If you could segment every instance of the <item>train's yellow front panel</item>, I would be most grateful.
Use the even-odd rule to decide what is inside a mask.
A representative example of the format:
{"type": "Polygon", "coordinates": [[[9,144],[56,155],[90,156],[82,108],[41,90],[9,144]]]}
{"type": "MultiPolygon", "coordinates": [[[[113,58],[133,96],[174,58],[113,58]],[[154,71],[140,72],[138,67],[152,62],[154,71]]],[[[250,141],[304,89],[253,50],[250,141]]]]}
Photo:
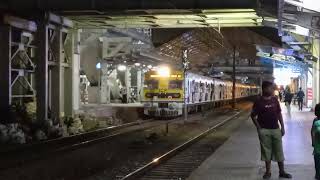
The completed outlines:
{"type": "Polygon", "coordinates": [[[145,74],[144,89],[143,98],[144,96],[144,101],[163,102],[170,101],[183,102],[184,95],[183,91],[184,85],[184,77],[183,72],[179,71],[174,71],[167,74],[159,74],[158,72],[154,71],[150,71],[146,73],[145,74]]]}

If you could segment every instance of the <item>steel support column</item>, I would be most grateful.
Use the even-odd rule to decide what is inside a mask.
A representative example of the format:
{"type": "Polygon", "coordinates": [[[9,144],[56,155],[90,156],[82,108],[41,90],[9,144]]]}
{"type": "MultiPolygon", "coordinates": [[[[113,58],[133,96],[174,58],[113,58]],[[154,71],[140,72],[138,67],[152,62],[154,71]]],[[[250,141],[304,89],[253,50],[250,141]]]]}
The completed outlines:
{"type": "Polygon", "coordinates": [[[11,55],[11,42],[10,37],[11,39],[11,33],[10,26],[6,25],[0,25],[0,85],[1,89],[0,96],[0,112],[2,112],[6,115],[9,109],[9,105],[11,104],[11,99],[10,97],[11,93],[11,87],[10,89],[11,82],[11,77],[10,73],[11,73],[10,59],[11,55]]]}
{"type": "Polygon", "coordinates": [[[49,94],[48,87],[48,48],[49,50],[48,41],[49,36],[48,32],[48,28],[47,23],[42,21],[38,24],[37,41],[38,50],[37,51],[37,60],[36,77],[37,103],[37,119],[40,120],[44,120],[48,119],[48,92],[49,94]]]}
{"type": "Polygon", "coordinates": [[[73,75],[72,79],[73,79],[72,83],[73,99],[73,111],[75,111],[79,110],[80,104],[80,30],[76,30],[74,33],[74,45],[73,43],[74,49],[72,63],[72,69],[73,75]]]}
{"type": "Polygon", "coordinates": [[[74,33],[75,32],[71,31],[67,33],[66,34],[67,38],[63,41],[64,49],[64,54],[65,58],[64,59],[66,64],[63,69],[64,71],[64,77],[62,81],[63,81],[64,87],[63,91],[64,93],[64,98],[62,102],[64,103],[64,112],[66,116],[73,116],[74,100],[74,98],[79,98],[74,96],[73,92],[73,88],[78,89],[79,91],[79,87],[73,87],[73,82],[77,79],[73,79],[73,72],[74,70],[79,72],[79,68],[75,66],[79,65],[74,61],[74,33]]]}
{"type": "Polygon", "coordinates": [[[233,82],[232,91],[232,108],[235,108],[236,104],[236,64],[235,66],[236,60],[236,46],[234,46],[233,60],[233,64],[232,68],[233,66],[232,78],[233,82]]]}
{"type": "MultiPolygon", "coordinates": [[[[312,87],[313,87],[312,92],[313,96],[312,107],[313,109],[318,102],[319,104],[320,94],[319,90],[320,82],[320,70],[319,72],[320,64],[320,60],[317,60],[319,61],[313,63],[313,73],[312,71],[313,78],[313,82],[312,87]]],[[[320,40],[315,40],[314,39],[312,47],[313,45],[312,52],[313,50],[313,55],[319,59],[320,57],[320,40]]]]}
{"type": "Polygon", "coordinates": [[[131,98],[131,68],[129,67],[127,67],[125,71],[125,82],[127,97],[126,102],[129,103],[130,103],[129,101],[131,98]]]}
{"type": "Polygon", "coordinates": [[[72,22],[65,18],[48,13],[47,12],[45,20],[39,23],[38,34],[37,38],[38,42],[38,58],[36,74],[37,82],[37,111],[39,120],[48,119],[48,110],[50,107],[52,119],[58,118],[59,119],[65,115],[71,116],[73,113],[72,105],[73,107],[72,84],[72,68],[71,68],[73,60],[74,48],[73,36],[68,37],[68,28],[72,28],[72,22]]]}
{"type": "Polygon", "coordinates": [[[141,89],[143,88],[142,79],[143,79],[142,76],[142,71],[139,69],[137,72],[137,101],[140,102],[141,102],[141,93],[142,93],[141,89]]]}
{"type": "Polygon", "coordinates": [[[64,106],[64,91],[63,93],[64,85],[63,77],[64,75],[64,70],[62,65],[64,57],[63,53],[61,52],[63,51],[62,46],[62,31],[59,29],[53,29],[53,30],[55,34],[54,40],[52,41],[51,50],[52,55],[55,59],[54,58],[55,63],[52,67],[51,86],[52,91],[51,92],[51,109],[54,116],[59,118],[63,116],[64,116],[64,110],[63,112],[64,106]]]}

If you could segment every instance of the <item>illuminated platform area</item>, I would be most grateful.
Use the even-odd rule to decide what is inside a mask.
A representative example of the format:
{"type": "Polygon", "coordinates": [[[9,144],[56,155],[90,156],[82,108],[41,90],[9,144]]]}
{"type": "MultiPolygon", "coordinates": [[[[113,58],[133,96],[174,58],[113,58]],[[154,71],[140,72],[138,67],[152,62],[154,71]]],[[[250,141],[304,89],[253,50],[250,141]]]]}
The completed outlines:
{"type": "MultiPolygon", "coordinates": [[[[222,146],[197,169],[191,175],[188,179],[191,180],[242,180],[255,180],[262,179],[265,170],[264,163],[260,161],[260,149],[258,137],[254,126],[250,119],[238,129],[223,146],[222,146]]],[[[294,180],[309,180],[314,179],[315,172],[314,167],[310,135],[310,130],[314,117],[313,113],[306,109],[300,113],[294,105],[291,109],[291,118],[285,107],[282,108],[286,129],[286,134],[283,139],[284,152],[286,160],[285,162],[287,171],[292,174],[294,180]]],[[[279,179],[278,174],[278,168],[276,163],[272,163],[272,175],[271,179],[279,179]]]]}

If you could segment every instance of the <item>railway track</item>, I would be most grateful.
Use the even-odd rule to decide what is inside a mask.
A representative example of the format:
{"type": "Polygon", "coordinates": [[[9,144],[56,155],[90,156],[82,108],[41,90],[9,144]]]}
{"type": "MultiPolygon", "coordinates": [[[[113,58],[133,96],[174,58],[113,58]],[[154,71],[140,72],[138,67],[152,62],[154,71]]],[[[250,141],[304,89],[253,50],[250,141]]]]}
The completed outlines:
{"type": "Polygon", "coordinates": [[[119,126],[110,127],[86,133],[71,136],[63,138],[55,139],[41,142],[33,144],[28,144],[8,149],[10,148],[0,150],[0,167],[0,171],[12,168],[26,163],[27,162],[39,159],[44,159],[48,157],[53,157],[65,152],[80,149],[92,145],[110,140],[116,137],[124,136],[131,133],[142,131],[153,128],[159,126],[168,124],[176,122],[182,122],[183,118],[180,117],[175,119],[165,121],[161,120],[155,120],[149,119],[147,120],[124,124],[119,126]]]}
{"type": "Polygon", "coordinates": [[[78,148],[84,147],[108,140],[118,136],[123,135],[134,132],[141,131],[155,127],[166,123],[170,123],[175,121],[179,121],[181,119],[173,120],[168,122],[160,121],[155,121],[151,120],[139,121],[125,124],[118,126],[111,127],[77,135],[51,140],[45,141],[33,144],[28,144],[0,151],[0,161],[3,163],[0,163],[0,170],[2,170],[14,167],[25,162],[48,157],[52,157],[54,155],[71,150],[80,149],[78,148]]]}
{"type": "Polygon", "coordinates": [[[154,159],[150,162],[144,166],[129,174],[124,177],[118,177],[118,179],[125,180],[139,179],[144,180],[163,180],[167,179],[174,180],[182,180],[187,178],[193,170],[197,168],[200,164],[216,150],[218,146],[222,144],[221,140],[217,140],[217,138],[212,136],[217,129],[225,125],[232,120],[239,118],[244,112],[244,111],[237,113],[217,124],[211,127],[207,130],[196,136],[192,138],[188,141],[166,153],[154,159]]]}

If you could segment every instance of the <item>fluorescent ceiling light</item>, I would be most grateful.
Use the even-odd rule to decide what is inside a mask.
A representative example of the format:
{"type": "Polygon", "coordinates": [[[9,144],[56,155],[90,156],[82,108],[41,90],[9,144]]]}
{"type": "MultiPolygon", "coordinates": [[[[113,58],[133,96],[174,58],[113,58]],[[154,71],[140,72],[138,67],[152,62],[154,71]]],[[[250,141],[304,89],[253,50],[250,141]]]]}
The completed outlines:
{"type": "Polygon", "coordinates": [[[204,15],[208,18],[257,18],[260,16],[256,16],[258,15],[254,12],[252,13],[220,13],[208,14],[204,15]]]}
{"type": "Polygon", "coordinates": [[[262,19],[254,19],[256,20],[250,19],[224,19],[220,20],[206,20],[206,22],[210,24],[217,23],[224,24],[224,23],[228,24],[232,23],[236,24],[241,23],[262,23],[262,19]]]}
{"type": "Polygon", "coordinates": [[[96,64],[96,69],[101,69],[101,63],[100,62],[96,64]]]}
{"type": "Polygon", "coordinates": [[[158,76],[159,75],[162,77],[169,77],[170,75],[170,68],[166,66],[162,66],[158,68],[157,69],[158,76]]]}
{"type": "MultiPolygon", "coordinates": [[[[229,24],[221,24],[220,27],[253,27],[262,26],[262,23],[241,23],[237,24],[235,23],[231,23],[229,24]]],[[[216,24],[210,24],[211,27],[218,27],[218,25],[216,24]]]]}
{"type": "Polygon", "coordinates": [[[320,12],[320,1],[318,0],[303,0],[303,7],[307,9],[313,10],[319,12],[320,12]]]}
{"type": "Polygon", "coordinates": [[[116,20],[121,21],[126,19],[131,20],[136,20],[134,19],[139,20],[146,20],[150,19],[149,17],[145,17],[134,15],[132,16],[110,16],[110,17],[112,20],[116,20]]]}
{"type": "Polygon", "coordinates": [[[204,13],[211,12],[217,13],[220,12],[222,13],[223,12],[255,12],[255,10],[253,9],[205,9],[201,11],[204,13]]]}
{"type": "Polygon", "coordinates": [[[301,35],[305,36],[309,36],[309,29],[302,27],[298,25],[292,25],[296,28],[294,29],[289,29],[288,31],[301,35]]]}
{"type": "Polygon", "coordinates": [[[120,71],[125,71],[126,70],[126,66],[124,65],[119,65],[117,69],[120,71]]]}
{"type": "Polygon", "coordinates": [[[299,7],[303,7],[303,8],[315,11],[320,12],[320,1],[318,0],[304,0],[299,2],[294,0],[285,0],[285,2],[293,5],[299,7]]]}
{"type": "Polygon", "coordinates": [[[103,22],[107,24],[118,25],[135,25],[142,24],[146,25],[149,24],[149,25],[153,24],[152,22],[138,21],[113,21],[107,20],[109,21],[105,21],[103,22]]]}
{"type": "Polygon", "coordinates": [[[181,15],[173,14],[171,15],[156,15],[152,16],[158,19],[203,19],[199,16],[195,15],[181,15]]]}
{"type": "Polygon", "coordinates": [[[135,63],[134,65],[138,67],[142,64],[139,63],[135,63]]]}

